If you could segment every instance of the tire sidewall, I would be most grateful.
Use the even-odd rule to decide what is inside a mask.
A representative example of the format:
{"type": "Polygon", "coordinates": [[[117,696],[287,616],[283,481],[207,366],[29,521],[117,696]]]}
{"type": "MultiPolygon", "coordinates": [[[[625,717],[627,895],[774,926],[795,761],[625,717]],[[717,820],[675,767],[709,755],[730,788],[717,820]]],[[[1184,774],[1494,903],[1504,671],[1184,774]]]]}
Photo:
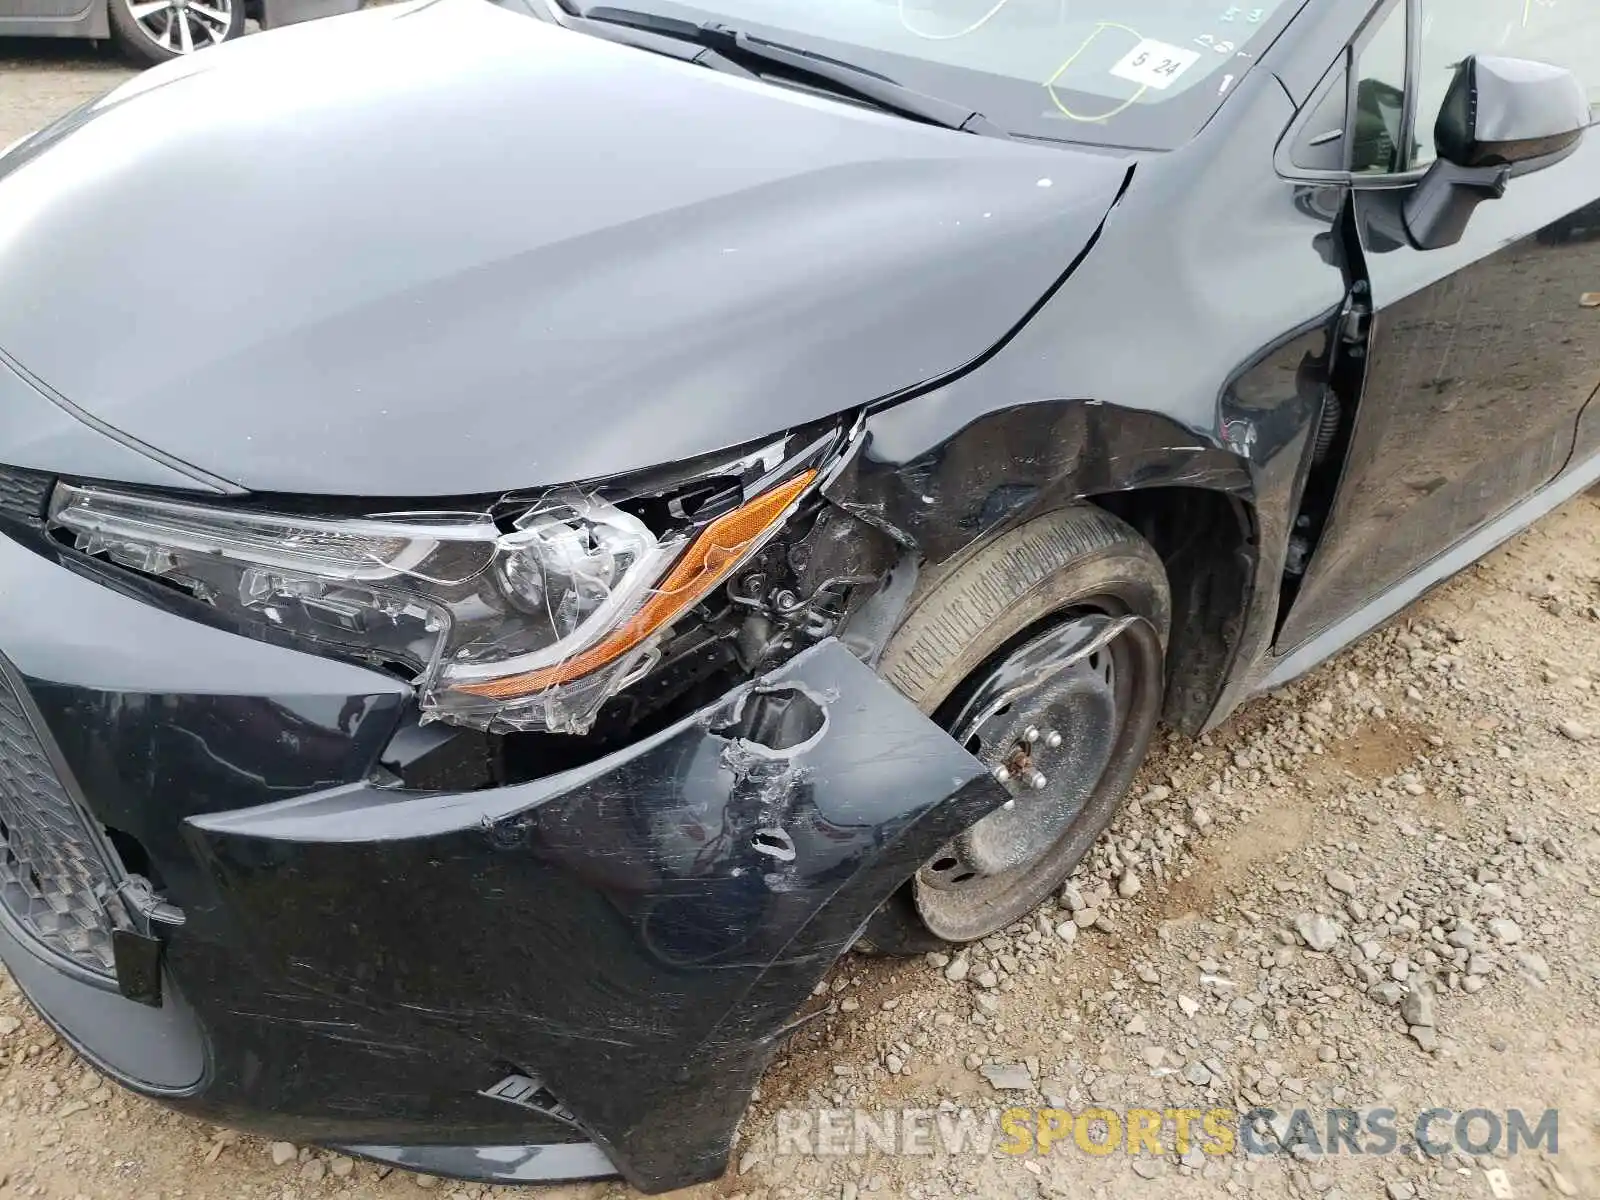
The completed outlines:
{"type": "MultiPolygon", "coordinates": [[[[898,630],[892,635],[879,661],[880,674],[926,714],[933,716],[985,662],[1073,606],[1082,604],[1138,615],[1150,624],[1142,634],[1154,677],[1134,679],[1133,687],[1164,689],[1163,661],[1171,622],[1170,594],[1164,568],[1153,549],[1120,520],[1098,509],[1069,509],[1038,518],[963,556],[920,588],[898,630]]],[[[1110,822],[1142,764],[1155,728],[1160,696],[1140,727],[1121,732],[1119,751],[1069,830],[1040,863],[1040,883],[1016,894],[1028,896],[1030,910],[1046,898],[1072,870],[1110,822]]],[[[959,945],[974,938],[940,936],[923,923],[909,881],[868,924],[864,937],[870,948],[891,953],[910,953],[959,945]]]]}
{"type": "Polygon", "coordinates": [[[1157,554],[1121,521],[1098,510],[1075,510],[1093,512],[1098,531],[1119,540],[1096,546],[1063,563],[1039,552],[1063,514],[1040,517],[967,556],[914,597],[907,614],[879,657],[879,673],[927,715],[932,715],[980,665],[1017,636],[1074,603],[1107,596],[1151,623],[1165,649],[1171,624],[1170,598],[1164,569],[1157,554]]]}
{"type": "MultiPolygon", "coordinates": [[[[111,31],[118,46],[125,54],[147,65],[157,65],[186,55],[168,50],[154,41],[133,17],[129,9],[129,0],[106,0],[111,31]]],[[[230,26],[223,43],[232,41],[243,34],[246,21],[244,0],[233,0],[230,26]]]]}

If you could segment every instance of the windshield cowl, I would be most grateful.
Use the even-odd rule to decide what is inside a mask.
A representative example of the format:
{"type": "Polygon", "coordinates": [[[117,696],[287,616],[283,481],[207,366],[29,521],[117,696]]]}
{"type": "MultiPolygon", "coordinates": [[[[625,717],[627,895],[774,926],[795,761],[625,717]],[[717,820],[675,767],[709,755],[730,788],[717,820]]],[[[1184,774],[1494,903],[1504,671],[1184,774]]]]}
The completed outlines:
{"type": "MultiPolygon", "coordinates": [[[[1182,145],[1204,125],[1299,6],[1298,0],[1266,0],[1245,4],[1196,5],[1192,0],[844,0],[707,0],[703,4],[662,0],[628,0],[629,20],[688,37],[724,25],[751,39],[849,68],[962,113],[983,114],[986,131],[1002,130],[1025,138],[1168,149],[1182,145]]],[[[617,6],[557,0],[565,13],[597,21],[616,20],[617,6]]],[[[944,116],[906,115],[946,124],[944,116]]]]}

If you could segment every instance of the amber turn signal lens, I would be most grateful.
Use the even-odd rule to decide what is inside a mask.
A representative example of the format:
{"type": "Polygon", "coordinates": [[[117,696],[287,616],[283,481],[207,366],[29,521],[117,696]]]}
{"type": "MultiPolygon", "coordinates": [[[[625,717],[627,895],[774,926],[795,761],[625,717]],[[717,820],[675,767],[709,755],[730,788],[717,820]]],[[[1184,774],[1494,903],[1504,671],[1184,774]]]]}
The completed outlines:
{"type": "Polygon", "coordinates": [[[631,650],[701,600],[731,572],[749,550],[768,534],[815,478],[817,472],[811,469],[716,519],[699,534],[664,579],[629,620],[593,646],[554,666],[490,681],[459,686],[456,690],[492,699],[512,699],[534,694],[593,672],[631,650]]]}

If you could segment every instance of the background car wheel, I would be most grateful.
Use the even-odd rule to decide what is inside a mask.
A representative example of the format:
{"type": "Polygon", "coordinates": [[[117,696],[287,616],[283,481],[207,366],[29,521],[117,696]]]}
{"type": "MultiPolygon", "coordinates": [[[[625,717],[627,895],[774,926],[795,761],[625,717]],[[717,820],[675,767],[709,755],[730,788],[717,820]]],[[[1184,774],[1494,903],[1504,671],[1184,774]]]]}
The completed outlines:
{"type": "Polygon", "coordinates": [[[242,35],[245,25],[245,0],[108,0],[111,25],[118,45],[129,55],[145,63],[154,64],[213,46],[242,35]]]}
{"type": "Polygon", "coordinates": [[[1161,709],[1170,600],[1164,569],[1153,549],[1122,521],[1096,508],[1080,507],[1049,514],[998,538],[928,581],[881,657],[880,672],[1003,777],[1013,800],[941,848],[867,924],[857,948],[891,954],[917,953],[982,938],[1026,916],[1066,879],[1113,816],[1146,753],[1161,709]]]}

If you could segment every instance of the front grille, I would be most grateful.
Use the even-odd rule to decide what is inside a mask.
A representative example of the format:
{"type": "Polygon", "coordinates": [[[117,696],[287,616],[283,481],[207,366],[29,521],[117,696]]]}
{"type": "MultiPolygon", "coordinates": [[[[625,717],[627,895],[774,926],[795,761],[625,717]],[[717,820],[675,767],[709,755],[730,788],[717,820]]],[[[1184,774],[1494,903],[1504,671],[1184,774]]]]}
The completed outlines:
{"type": "Polygon", "coordinates": [[[116,882],[100,837],[79,805],[68,795],[29,719],[26,707],[4,675],[0,673],[0,901],[26,933],[41,946],[96,974],[115,980],[111,922],[107,906],[120,906],[116,882]]]}
{"type": "Polygon", "coordinates": [[[0,513],[28,521],[36,521],[45,515],[55,477],[43,473],[0,465],[0,513]]]}

